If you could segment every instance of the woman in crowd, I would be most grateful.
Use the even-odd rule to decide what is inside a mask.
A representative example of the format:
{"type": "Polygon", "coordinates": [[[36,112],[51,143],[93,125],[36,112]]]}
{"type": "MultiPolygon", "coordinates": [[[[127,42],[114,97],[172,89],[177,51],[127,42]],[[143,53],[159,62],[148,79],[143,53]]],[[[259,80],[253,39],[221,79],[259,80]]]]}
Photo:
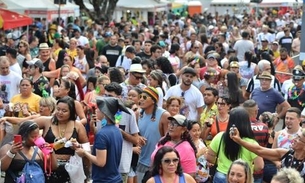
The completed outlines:
{"type": "Polygon", "coordinates": [[[236,73],[229,71],[225,77],[225,84],[227,87],[227,91],[228,91],[227,95],[223,95],[229,98],[231,102],[231,107],[233,108],[238,106],[244,102],[243,94],[242,91],[239,86],[239,81],[238,77],[236,73]]]}
{"type": "Polygon", "coordinates": [[[58,90],[58,97],[61,98],[68,96],[69,96],[74,99],[74,104],[76,112],[77,115],[81,123],[86,124],[87,120],[86,120],[82,105],[81,104],[80,102],[76,100],[75,86],[73,82],[67,79],[62,79],[62,81],[58,90]]]}
{"type": "Polygon", "coordinates": [[[196,57],[194,57],[189,60],[188,63],[187,67],[189,67],[193,68],[196,72],[196,76],[193,77],[193,82],[192,84],[198,88],[199,88],[200,84],[200,67],[204,65],[202,63],[201,65],[202,59],[202,58],[198,56],[196,57]]]}
{"type": "Polygon", "coordinates": [[[97,100],[98,109],[96,109],[96,113],[97,119],[102,119],[103,114],[107,122],[107,124],[100,129],[95,136],[95,141],[93,147],[92,154],[85,150],[81,148],[77,149],[77,154],[81,156],[89,159],[92,163],[92,175],[93,183],[104,182],[121,183],[122,179],[119,171],[119,167],[121,156],[122,151],[123,137],[120,130],[116,125],[116,121],[115,117],[114,117],[119,110],[130,114],[129,112],[121,101],[115,98],[111,97],[105,97],[97,100]]]}
{"type": "Polygon", "coordinates": [[[95,85],[96,85],[95,89],[85,95],[84,102],[89,105],[93,103],[94,104],[96,104],[96,98],[99,97],[104,96],[105,92],[105,90],[104,86],[105,86],[110,83],[110,79],[106,76],[100,76],[97,80],[95,85]]]}
{"type": "Polygon", "coordinates": [[[250,165],[245,161],[241,159],[238,159],[233,162],[230,167],[227,176],[227,182],[230,183],[237,183],[235,182],[242,183],[253,183],[253,177],[251,171],[250,165]]]}
{"type": "Polygon", "coordinates": [[[173,97],[168,98],[168,100],[166,102],[166,109],[170,114],[172,116],[176,116],[174,115],[180,114],[180,110],[183,104],[183,99],[182,99],[179,97],[171,96],[173,97]]]}
{"type": "Polygon", "coordinates": [[[159,149],[156,153],[153,163],[151,172],[151,176],[153,176],[146,182],[149,183],[153,183],[168,182],[174,183],[178,182],[181,183],[195,183],[196,181],[190,175],[183,172],[181,163],[180,162],[180,157],[178,152],[175,148],[167,146],[164,146],[159,149]]]}
{"type": "Polygon", "coordinates": [[[229,120],[226,131],[218,133],[213,139],[206,155],[207,160],[211,163],[214,164],[216,160],[218,165],[214,176],[213,183],[226,183],[226,176],[228,172],[230,166],[232,162],[239,158],[243,159],[250,165],[254,164],[254,170],[257,171],[263,169],[264,164],[262,158],[252,153],[235,142],[230,138],[230,129],[232,126],[236,126],[236,128],[240,129],[242,138],[246,141],[250,143],[257,144],[256,139],[255,141],[254,135],[249,122],[249,116],[245,109],[241,107],[234,108],[236,109],[231,110],[229,120]]]}
{"type": "Polygon", "coordinates": [[[76,121],[77,114],[76,112],[74,99],[68,96],[66,96],[61,98],[57,101],[55,114],[49,117],[42,116],[32,120],[38,124],[39,128],[43,130],[42,134],[46,142],[53,144],[53,143],[58,145],[55,151],[56,157],[58,164],[58,169],[51,174],[50,179],[51,183],[58,182],[66,182],[70,180],[69,174],[65,169],[65,164],[69,161],[70,157],[74,155],[75,152],[74,147],[65,147],[62,141],[67,140],[76,139],[76,143],[82,144],[82,146],[86,151],[90,151],[90,148],[86,131],[84,127],[81,123],[76,121]]]}
{"type": "Polygon", "coordinates": [[[304,179],[301,177],[299,172],[293,168],[283,168],[272,178],[271,183],[304,183],[304,179]]]}
{"type": "Polygon", "coordinates": [[[32,60],[30,52],[30,50],[28,42],[27,42],[23,40],[22,39],[19,43],[18,49],[18,53],[25,57],[26,61],[28,61],[32,60]]]}
{"type": "MultiPolygon", "coordinates": [[[[237,61],[231,61],[231,58],[234,58],[232,57],[230,58],[229,71],[232,72],[236,73],[238,80],[239,87],[242,91],[244,94],[246,91],[246,87],[248,83],[248,80],[247,79],[242,77],[240,74],[239,62],[237,61]]],[[[236,56],[235,58],[237,59],[236,56]]]]}
{"type": "MultiPolygon", "coordinates": [[[[164,74],[160,71],[156,71],[156,70],[151,72],[149,78],[148,76],[149,86],[153,87],[157,89],[158,93],[160,99],[164,99],[163,98],[165,94],[165,92],[163,88],[162,89],[163,79],[162,74],[164,74]]],[[[162,107],[163,103],[163,100],[160,100],[158,102],[158,107],[162,107]]]]}
{"type": "MultiPolygon", "coordinates": [[[[15,183],[14,178],[19,177],[22,170],[27,162],[22,156],[23,155],[30,159],[34,156],[34,161],[40,165],[42,176],[43,174],[43,168],[44,160],[42,151],[34,145],[34,140],[39,137],[39,126],[35,122],[29,121],[24,121],[20,126],[18,133],[22,137],[22,141],[16,143],[15,141],[11,144],[7,144],[1,147],[0,151],[1,161],[1,170],[6,172],[4,183],[15,183]]],[[[54,171],[57,167],[57,160],[54,151],[53,151],[50,157],[52,162],[51,163],[51,167],[54,171]]],[[[41,177],[42,182],[46,178],[41,177]]]]}
{"type": "Polygon", "coordinates": [[[290,168],[294,168],[295,169],[299,172],[302,177],[304,177],[305,173],[304,165],[305,155],[305,131],[304,129],[298,132],[297,136],[293,141],[291,145],[291,149],[277,148],[266,148],[261,146],[256,143],[246,142],[244,138],[243,140],[240,135],[242,130],[238,127],[234,127],[232,130],[232,134],[229,134],[233,141],[245,148],[261,157],[262,157],[271,161],[281,161],[282,163],[282,167],[290,168]]]}
{"type": "Polygon", "coordinates": [[[206,88],[210,87],[214,87],[214,84],[217,79],[217,78],[219,74],[217,70],[213,68],[208,68],[204,74],[203,79],[199,84],[198,87],[202,94],[203,94],[206,88]]]}
{"type": "MultiPolygon", "coordinates": [[[[239,72],[242,78],[245,78],[247,81],[251,79],[253,76],[258,74],[258,69],[257,64],[252,61],[254,61],[254,57],[252,52],[248,51],[246,51],[244,56],[245,60],[243,61],[239,61],[239,72]]],[[[237,59],[236,61],[238,61],[237,59]]]]}
{"type": "Polygon", "coordinates": [[[70,68],[69,65],[62,65],[59,72],[60,74],[59,73],[59,78],[56,79],[53,86],[53,95],[56,99],[58,96],[58,90],[60,86],[62,78],[68,76],[66,75],[70,72],[70,68]]]}
{"type": "Polygon", "coordinates": [[[165,91],[170,87],[177,84],[178,80],[175,74],[172,66],[170,62],[167,58],[162,56],[163,57],[161,57],[156,60],[156,64],[155,67],[156,69],[160,69],[166,77],[168,81],[168,85],[166,89],[165,90],[165,91]]]}
{"type": "Polygon", "coordinates": [[[200,137],[202,131],[201,130],[201,124],[196,121],[191,121],[191,119],[188,123],[188,124],[187,128],[194,143],[196,147],[197,151],[196,156],[197,164],[196,175],[195,177],[196,181],[202,183],[207,181],[209,177],[209,165],[207,161],[204,156],[207,150],[207,148],[203,141],[200,137]]]}
{"type": "Polygon", "coordinates": [[[12,97],[11,102],[12,103],[14,104],[14,112],[16,112],[16,117],[26,117],[39,112],[39,102],[41,98],[41,97],[33,93],[33,84],[32,80],[25,78],[20,81],[20,94],[18,94],[12,97]]]}
{"type": "Polygon", "coordinates": [[[231,107],[231,103],[229,98],[225,97],[219,97],[216,103],[217,104],[218,114],[216,112],[213,116],[212,114],[211,117],[205,121],[202,122],[204,126],[203,128],[202,139],[211,140],[220,132],[226,131],[230,115],[229,114],[231,107]]]}
{"type": "Polygon", "coordinates": [[[152,159],[157,158],[153,156],[155,155],[155,154],[158,149],[164,146],[169,146],[173,147],[178,151],[180,158],[181,165],[185,173],[187,173],[194,176],[196,172],[196,156],[197,150],[195,146],[187,129],[188,121],[185,116],[179,114],[172,117],[169,117],[168,120],[170,120],[169,127],[169,129],[164,138],[161,139],[158,144],[156,149],[155,150],[152,154],[152,159]]]}

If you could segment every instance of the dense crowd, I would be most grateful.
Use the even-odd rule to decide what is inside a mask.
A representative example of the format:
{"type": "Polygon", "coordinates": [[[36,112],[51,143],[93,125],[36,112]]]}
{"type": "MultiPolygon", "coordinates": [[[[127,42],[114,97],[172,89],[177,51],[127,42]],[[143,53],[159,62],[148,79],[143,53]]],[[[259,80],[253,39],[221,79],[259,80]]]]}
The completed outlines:
{"type": "Polygon", "coordinates": [[[280,13],[266,9],[260,11],[258,16],[245,12],[241,18],[228,15],[213,15],[205,13],[191,17],[181,17],[170,12],[158,18],[153,26],[148,26],[146,22],[138,22],[134,16],[129,21],[122,18],[120,22],[106,22],[102,20],[100,25],[88,19],[83,25],[78,17],[71,23],[66,25],[62,22],[46,26],[38,19],[28,32],[22,33],[18,27],[3,35],[3,43],[0,49],[0,154],[2,175],[7,183],[15,182],[23,173],[26,178],[29,173],[24,171],[27,161],[24,157],[35,160],[44,172],[45,182],[85,182],[91,180],[95,183],[132,183],[141,182],[156,183],[209,182],[222,183],[303,182],[305,175],[305,132],[302,127],[305,116],[305,85],[305,61],[299,63],[292,58],[300,53],[301,15],[300,11],[280,13]],[[81,163],[75,174],[68,168],[76,159],[81,163]],[[282,129],[275,131],[279,121],[283,122],[282,129]],[[18,141],[17,135],[21,135],[22,141],[18,141]]]}

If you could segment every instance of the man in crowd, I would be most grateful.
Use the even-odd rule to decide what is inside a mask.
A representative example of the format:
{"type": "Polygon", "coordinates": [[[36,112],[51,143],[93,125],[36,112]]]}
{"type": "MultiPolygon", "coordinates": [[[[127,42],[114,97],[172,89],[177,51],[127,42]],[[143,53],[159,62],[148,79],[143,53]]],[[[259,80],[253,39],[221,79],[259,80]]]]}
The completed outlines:
{"type": "Polygon", "coordinates": [[[109,43],[104,47],[102,51],[102,55],[105,55],[107,58],[110,67],[115,67],[118,57],[121,55],[122,51],[122,47],[117,44],[118,42],[117,37],[113,35],[114,36],[111,36],[109,43]]]}

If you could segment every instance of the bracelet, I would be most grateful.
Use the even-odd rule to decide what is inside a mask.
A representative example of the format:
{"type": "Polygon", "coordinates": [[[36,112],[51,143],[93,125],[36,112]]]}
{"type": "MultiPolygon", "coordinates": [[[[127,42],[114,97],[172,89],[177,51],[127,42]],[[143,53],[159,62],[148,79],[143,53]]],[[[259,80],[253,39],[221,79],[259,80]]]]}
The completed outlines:
{"type": "Polygon", "coordinates": [[[13,159],[14,158],[16,154],[13,154],[9,149],[9,152],[8,150],[6,154],[9,158],[13,159]]]}

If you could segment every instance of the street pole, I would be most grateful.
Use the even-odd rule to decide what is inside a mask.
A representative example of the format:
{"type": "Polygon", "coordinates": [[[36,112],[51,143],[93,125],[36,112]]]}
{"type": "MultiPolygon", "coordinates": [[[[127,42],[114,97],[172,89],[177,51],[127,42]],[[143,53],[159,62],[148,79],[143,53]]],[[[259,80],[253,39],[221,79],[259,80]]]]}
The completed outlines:
{"type": "Polygon", "coordinates": [[[304,30],[305,24],[305,8],[304,3],[305,5],[305,0],[303,0],[302,13],[302,26],[303,28],[301,30],[301,45],[300,49],[299,62],[298,62],[300,65],[300,61],[305,60],[305,41],[304,43],[305,37],[305,28],[304,30]]]}
{"type": "Polygon", "coordinates": [[[61,4],[61,0],[59,0],[58,9],[58,25],[60,25],[60,14],[61,8],[60,10],[61,4]]]}

